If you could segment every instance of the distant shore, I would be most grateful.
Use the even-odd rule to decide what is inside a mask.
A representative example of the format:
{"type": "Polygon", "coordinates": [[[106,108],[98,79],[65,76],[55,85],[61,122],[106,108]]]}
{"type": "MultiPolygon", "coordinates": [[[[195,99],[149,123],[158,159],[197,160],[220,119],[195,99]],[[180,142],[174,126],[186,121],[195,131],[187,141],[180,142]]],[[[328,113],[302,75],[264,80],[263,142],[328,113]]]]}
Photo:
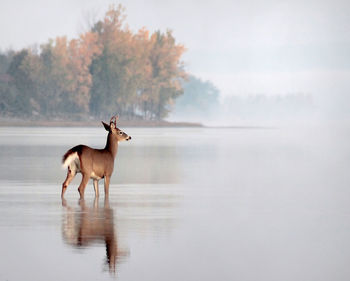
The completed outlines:
{"type": "MultiPolygon", "coordinates": [[[[94,120],[86,121],[80,121],[58,120],[26,120],[16,119],[0,118],[0,127],[97,127],[101,125],[101,121],[94,120]]],[[[203,127],[203,125],[199,123],[183,122],[154,121],[138,120],[118,120],[118,126],[123,127],[203,127]]]]}

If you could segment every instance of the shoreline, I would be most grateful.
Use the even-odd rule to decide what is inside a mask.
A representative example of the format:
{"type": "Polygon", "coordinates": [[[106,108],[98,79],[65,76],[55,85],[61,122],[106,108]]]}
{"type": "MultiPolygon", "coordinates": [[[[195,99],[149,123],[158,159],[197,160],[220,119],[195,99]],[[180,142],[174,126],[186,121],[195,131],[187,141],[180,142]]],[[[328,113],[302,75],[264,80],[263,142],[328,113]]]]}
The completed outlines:
{"type": "MultiPolygon", "coordinates": [[[[101,121],[78,121],[56,120],[45,120],[47,121],[39,120],[31,120],[9,119],[0,119],[0,127],[97,127],[101,126],[101,121]]],[[[157,121],[130,120],[118,120],[118,126],[123,127],[204,127],[201,123],[182,122],[157,121]]]]}

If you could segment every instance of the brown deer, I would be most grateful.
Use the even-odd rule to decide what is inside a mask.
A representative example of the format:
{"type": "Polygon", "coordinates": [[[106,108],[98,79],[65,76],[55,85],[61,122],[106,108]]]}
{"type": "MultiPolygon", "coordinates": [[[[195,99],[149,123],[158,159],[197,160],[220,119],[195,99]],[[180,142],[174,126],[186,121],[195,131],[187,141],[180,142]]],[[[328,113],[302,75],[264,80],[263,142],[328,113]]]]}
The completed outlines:
{"type": "Polygon", "coordinates": [[[63,198],[66,190],[68,186],[77,173],[82,173],[82,180],[79,186],[78,190],[81,198],[84,198],[84,194],[85,188],[90,178],[93,179],[93,183],[95,191],[95,196],[99,197],[98,182],[100,179],[104,178],[104,184],[105,196],[108,196],[109,192],[109,185],[114,166],[114,162],[118,148],[118,142],[131,140],[131,136],[129,136],[116,127],[116,122],[119,116],[113,116],[110,121],[109,125],[103,122],[102,123],[105,128],[109,133],[108,133],[106,145],[104,149],[97,149],[91,148],[85,145],[78,145],[68,150],[64,155],[62,161],[64,168],[68,168],[67,176],[62,186],[62,190],[61,197],[63,198]]]}

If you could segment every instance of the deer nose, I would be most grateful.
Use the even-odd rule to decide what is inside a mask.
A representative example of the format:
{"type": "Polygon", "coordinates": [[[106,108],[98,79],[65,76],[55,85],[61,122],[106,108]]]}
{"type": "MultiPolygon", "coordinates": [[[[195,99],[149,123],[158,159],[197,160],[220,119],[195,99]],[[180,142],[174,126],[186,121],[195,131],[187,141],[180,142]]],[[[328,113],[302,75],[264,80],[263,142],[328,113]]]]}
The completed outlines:
{"type": "Polygon", "coordinates": [[[127,140],[131,140],[132,138],[130,135],[127,140]]]}

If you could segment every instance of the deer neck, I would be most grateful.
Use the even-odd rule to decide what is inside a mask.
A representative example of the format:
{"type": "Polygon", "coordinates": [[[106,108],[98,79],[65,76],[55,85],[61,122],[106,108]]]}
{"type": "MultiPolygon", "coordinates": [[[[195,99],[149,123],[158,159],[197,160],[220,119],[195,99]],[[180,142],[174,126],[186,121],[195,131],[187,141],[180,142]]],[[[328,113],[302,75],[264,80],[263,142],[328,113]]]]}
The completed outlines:
{"type": "Polygon", "coordinates": [[[118,141],[113,137],[111,133],[109,133],[107,138],[106,147],[105,145],[105,150],[109,151],[113,156],[115,158],[117,153],[118,147],[118,141]]]}

